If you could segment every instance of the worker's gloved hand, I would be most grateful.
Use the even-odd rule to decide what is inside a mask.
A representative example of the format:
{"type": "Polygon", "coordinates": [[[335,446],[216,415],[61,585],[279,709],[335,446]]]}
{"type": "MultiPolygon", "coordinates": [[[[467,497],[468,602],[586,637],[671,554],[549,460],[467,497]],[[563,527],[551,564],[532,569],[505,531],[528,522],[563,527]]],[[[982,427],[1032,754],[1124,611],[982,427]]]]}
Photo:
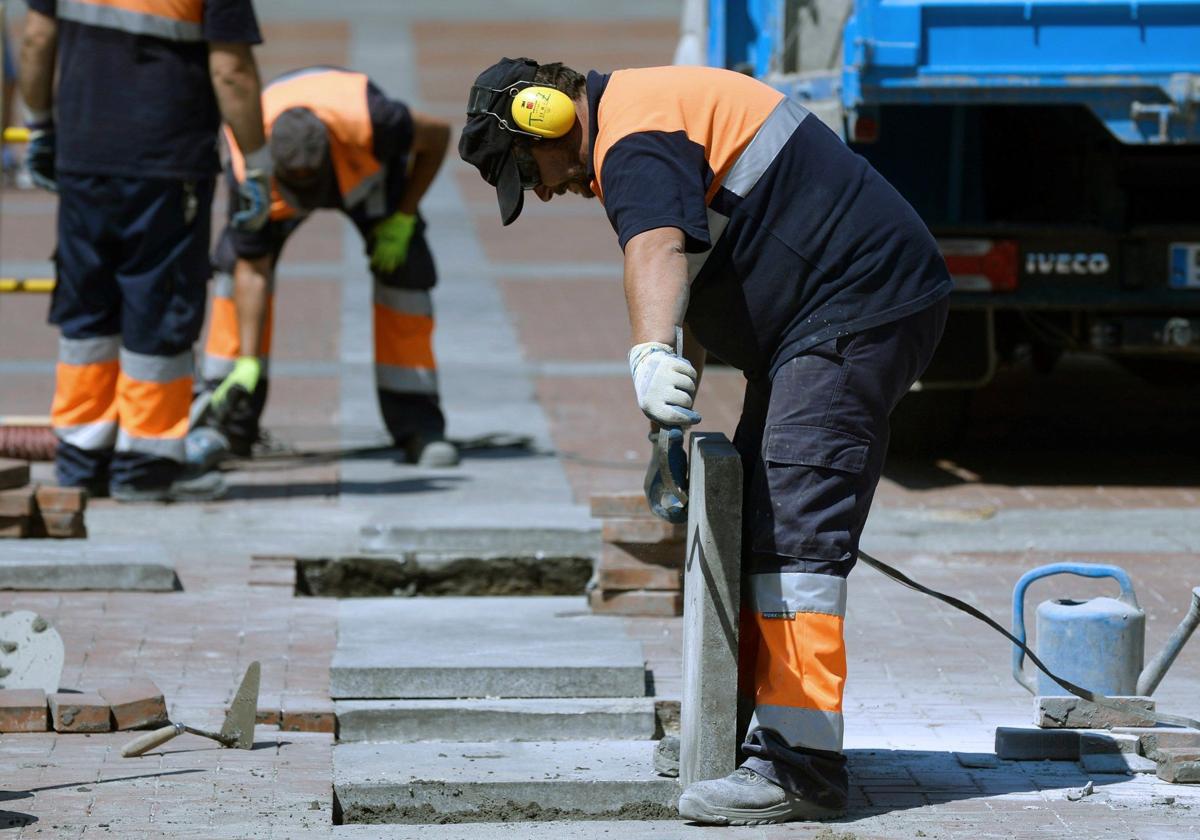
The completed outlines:
{"type": "Polygon", "coordinates": [[[394,272],[406,262],[410,243],[416,226],[417,216],[401,212],[397,212],[377,224],[372,231],[372,250],[370,260],[371,267],[379,272],[387,274],[394,272]]]}
{"type": "Polygon", "coordinates": [[[644,490],[648,505],[655,515],[671,523],[683,523],[687,521],[687,501],[669,488],[672,484],[681,490],[686,490],[688,474],[687,456],[683,447],[684,434],[682,429],[675,427],[664,427],[649,434],[652,449],[644,481],[644,490]],[[663,474],[664,466],[660,448],[662,435],[667,436],[666,468],[670,471],[671,482],[663,474]]]}
{"type": "Polygon", "coordinates": [[[676,354],[671,346],[658,342],[647,342],[633,346],[629,353],[629,364],[639,407],[648,418],[666,426],[691,426],[702,419],[692,408],[698,377],[696,370],[687,360],[676,354]]]}
{"type": "Polygon", "coordinates": [[[245,157],[245,177],[238,185],[239,210],[232,216],[231,223],[236,230],[247,232],[253,232],[262,228],[269,219],[271,204],[271,177],[273,170],[273,162],[268,146],[263,147],[245,157]]]}
{"type": "Polygon", "coordinates": [[[25,161],[32,180],[38,187],[57,193],[57,184],[55,163],[56,149],[56,134],[52,118],[29,124],[30,132],[25,161]]]}
{"type": "Polygon", "coordinates": [[[219,422],[239,403],[250,400],[255,391],[261,377],[261,361],[256,357],[243,356],[236,360],[234,368],[218,386],[214,392],[209,403],[209,411],[219,422]]]}

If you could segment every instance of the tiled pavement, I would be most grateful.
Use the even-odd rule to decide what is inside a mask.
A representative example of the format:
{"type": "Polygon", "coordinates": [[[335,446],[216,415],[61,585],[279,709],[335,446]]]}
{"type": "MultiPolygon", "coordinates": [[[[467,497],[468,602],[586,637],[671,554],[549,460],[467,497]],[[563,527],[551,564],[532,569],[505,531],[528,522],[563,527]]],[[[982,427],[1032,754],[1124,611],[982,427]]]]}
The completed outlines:
{"type": "MultiPolygon", "coordinates": [[[[303,454],[283,454],[231,471],[232,501],[189,509],[94,505],[89,514],[96,539],[154,538],[169,546],[184,590],[168,594],[0,594],[0,608],[34,608],[54,620],[68,644],[66,686],[80,687],[134,670],[156,678],[180,721],[214,726],[248,660],[263,661],[263,708],[326,709],[334,605],[321,599],[297,599],[250,561],[250,554],[353,551],[361,509],[403,511],[431,492],[407,492],[427,480],[411,469],[373,460],[385,478],[372,493],[359,478],[365,456],[348,457],[340,447],[379,434],[376,420],[347,402],[347,359],[363,327],[346,314],[356,245],[333,216],[312,219],[289,247],[281,270],[269,429],[303,454]]],[[[862,568],[852,578],[848,626],[847,744],[859,769],[856,811],[841,825],[710,832],[729,837],[1191,837],[1200,834],[1187,790],[1174,806],[1148,804],[1160,787],[1149,780],[1096,780],[1100,795],[1081,802],[1064,801],[1062,791],[1083,782],[1075,765],[1011,767],[1005,772],[967,770],[951,753],[988,751],[993,727],[1029,719],[1029,698],[1008,676],[1008,646],[980,625],[862,568]]],[[[445,321],[439,348],[451,386],[470,355],[449,342],[458,319],[496,316],[455,299],[456,273],[478,267],[495,290],[549,433],[545,442],[578,504],[594,491],[637,488],[645,459],[644,422],[633,406],[623,360],[628,342],[617,249],[601,207],[569,198],[546,205],[531,200],[515,228],[500,228],[493,194],[472,171],[452,159],[431,205],[431,230],[442,231],[445,271],[436,297],[445,321]],[[473,249],[482,259],[471,264],[449,251],[473,249]]],[[[1076,359],[1045,380],[1008,372],[977,401],[965,444],[933,460],[890,463],[876,505],[982,516],[1019,509],[1088,509],[1098,516],[1138,508],[1193,509],[1200,486],[1194,424],[1200,394],[1152,389],[1112,369],[1076,359]]],[[[327,835],[331,812],[329,735],[259,727],[257,750],[240,754],[185,735],[156,757],[119,759],[124,736],[0,736],[0,760],[6,768],[0,824],[25,825],[18,836],[298,837],[327,835]]],[[[467,85],[479,66],[505,53],[607,68],[669,61],[675,30],[669,1],[607,4],[582,21],[560,4],[523,0],[500,17],[489,4],[413,2],[403,12],[371,2],[326,3],[258,3],[267,24],[260,59],[266,78],[302,63],[370,64],[385,86],[456,122],[467,85]]],[[[973,552],[888,555],[925,583],[954,591],[998,617],[1006,615],[1011,584],[1024,569],[1062,557],[1119,562],[1132,572],[1150,619],[1148,650],[1156,650],[1178,620],[1197,569],[1189,554],[1053,555],[1039,549],[1000,552],[981,544],[973,552]]],[[[0,414],[46,413],[56,338],[44,322],[45,299],[0,297],[0,414]]],[[[6,191],[0,198],[0,273],[42,273],[52,241],[53,200],[43,194],[6,191]]],[[[660,695],[678,695],[679,622],[636,620],[628,628],[645,646],[660,695]]],[[[708,429],[733,430],[742,386],[736,373],[714,367],[706,375],[699,407],[708,429]]],[[[1194,715],[1200,680],[1196,650],[1187,651],[1158,691],[1163,707],[1194,715]]],[[[448,392],[451,430],[477,428],[464,412],[471,393],[448,392]]],[[[562,837],[634,837],[633,829],[605,827],[588,836],[563,828],[562,837]]],[[[675,837],[675,825],[653,824],[644,836],[675,837]]],[[[342,834],[385,837],[381,828],[339,830],[342,834]]],[[[444,827],[428,830],[427,840],[461,836],[444,827]]],[[[1069,592],[1090,594],[1103,588],[1072,581],[1069,592]]]]}

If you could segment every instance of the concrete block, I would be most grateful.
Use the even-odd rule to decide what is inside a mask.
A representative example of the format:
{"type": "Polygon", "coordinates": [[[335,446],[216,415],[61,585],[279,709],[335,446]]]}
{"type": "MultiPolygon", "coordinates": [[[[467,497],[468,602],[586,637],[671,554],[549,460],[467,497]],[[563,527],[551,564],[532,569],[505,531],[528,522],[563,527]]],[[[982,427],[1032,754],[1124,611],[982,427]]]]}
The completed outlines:
{"type": "Polygon", "coordinates": [[[682,588],[682,573],[685,547],[679,544],[636,545],[632,544],[605,544],[602,548],[596,567],[596,580],[599,588],[616,590],[627,589],[656,589],[677,590],[682,588]]]}
{"type": "Polygon", "coordinates": [[[1079,758],[1080,741],[1078,733],[1073,730],[1049,730],[1030,728],[1006,727],[997,727],[995,734],[995,753],[1000,759],[1024,761],[1059,760],[1075,761],[1079,758]]]}
{"type": "Polygon", "coordinates": [[[77,546],[63,543],[11,543],[0,546],[0,589],[23,590],[94,590],[173,591],[178,587],[173,564],[160,544],[144,541],[133,543],[91,543],[77,546]]]}
{"type": "Polygon", "coordinates": [[[562,741],[554,742],[399,744],[363,743],[338,744],[333,750],[334,788],[346,823],[437,823],[501,821],[518,814],[528,821],[586,819],[676,819],[675,805],[679,789],[676,781],[659,777],[652,768],[653,741],[562,741]]]}
{"type": "Polygon", "coordinates": [[[616,518],[602,520],[601,537],[604,542],[615,543],[646,544],[683,543],[687,534],[686,525],[670,523],[656,517],[651,518],[616,518]]]}
{"type": "Polygon", "coordinates": [[[48,728],[48,712],[46,694],[42,689],[0,689],[0,732],[12,733],[23,732],[45,732],[48,728]]]}
{"type": "Polygon", "coordinates": [[[36,490],[36,497],[39,508],[43,511],[70,513],[82,513],[86,508],[87,494],[82,488],[45,485],[39,485],[36,490]]]}
{"type": "Polygon", "coordinates": [[[600,614],[651,617],[673,617],[681,615],[683,610],[683,593],[679,591],[615,590],[616,591],[596,589],[588,593],[588,603],[593,613],[600,614]]]}
{"type": "Polygon", "coordinates": [[[1157,770],[1155,762],[1140,755],[1128,753],[1101,753],[1082,755],[1080,759],[1080,763],[1086,772],[1094,774],[1105,774],[1124,775],[1140,773],[1153,773],[1157,770]]]}
{"type": "Polygon", "coordinates": [[[1200,749],[1194,748],[1160,748],[1158,752],[1157,771],[1158,778],[1171,783],[1200,783],[1200,749]]]}
{"type": "Polygon", "coordinates": [[[643,491],[619,493],[601,493],[593,494],[590,498],[590,510],[591,516],[599,518],[624,518],[653,517],[643,491]]]}
{"type": "Polygon", "coordinates": [[[1079,732],[1079,751],[1081,756],[1109,754],[1138,754],[1139,748],[1139,739],[1137,735],[1108,732],[1079,732]]]}
{"type": "MultiPolygon", "coordinates": [[[[1152,718],[1134,713],[1129,713],[1100,706],[1073,696],[1040,696],[1035,698],[1035,725],[1044,728],[1094,729],[1108,729],[1119,727],[1153,726],[1154,722],[1152,718]]],[[[1125,696],[1113,698],[1148,711],[1155,711],[1155,701],[1148,697],[1125,696]]]]}
{"type": "Polygon", "coordinates": [[[337,715],[339,741],[523,741],[648,740],[654,736],[656,710],[653,698],[576,698],[570,699],[384,700],[337,701],[334,705],[337,715]]]}
{"type": "Polygon", "coordinates": [[[0,518],[25,518],[32,517],[36,511],[35,487],[31,486],[0,491],[0,518]]]}
{"type": "Polygon", "coordinates": [[[85,539],[88,534],[84,518],[84,514],[80,511],[53,511],[41,510],[39,515],[35,520],[40,527],[36,529],[39,536],[58,539],[85,539]]]}
{"type": "Polygon", "coordinates": [[[331,667],[331,694],[334,699],[420,699],[490,697],[624,697],[645,695],[645,661],[640,643],[627,637],[622,620],[589,615],[584,599],[577,597],[441,597],[437,598],[346,599],[339,604],[338,641],[331,667]]]}
{"type": "Polygon", "coordinates": [[[110,705],[116,730],[124,730],[155,727],[166,724],[168,716],[164,695],[153,681],[143,676],[137,676],[118,684],[99,688],[99,695],[110,705]]]}
{"type": "Polygon", "coordinates": [[[693,782],[722,777],[733,771],[737,763],[737,680],[738,628],[741,598],[741,548],[742,470],[740,457],[723,434],[694,433],[690,440],[690,481],[684,592],[684,666],[681,710],[680,781],[685,787],[693,782]]]}
{"type": "Polygon", "coordinates": [[[54,729],[58,732],[109,732],[112,728],[110,704],[97,693],[71,693],[59,692],[48,695],[48,704],[54,729]]]}
{"type": "Polygon", "coordinates": [[[1165,748],[1194,748],[1200,752],[1200,731],[1182,728],[1160,726],[1158,727],[1144,727],[1114,728],[1114,734],[1127,734],[1137,736],[1139,740],[1139,753],[1156,761],[1158,750],[1165,748]]]}
{"type": "Polygon", "coordinates": [[[24,486],[30,482],[30,466],[28,462],[14,459],[0,458],[0,491],[24,486]]]}

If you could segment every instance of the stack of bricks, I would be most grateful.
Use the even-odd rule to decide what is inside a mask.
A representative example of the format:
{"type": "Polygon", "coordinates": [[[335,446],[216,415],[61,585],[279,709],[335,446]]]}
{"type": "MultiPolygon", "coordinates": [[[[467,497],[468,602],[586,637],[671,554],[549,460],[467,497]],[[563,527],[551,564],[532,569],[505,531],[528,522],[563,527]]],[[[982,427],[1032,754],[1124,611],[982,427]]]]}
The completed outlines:
{"type": "Polygon", "coordinates": [[[87,532],[84,517],[86,506],[86,493],[81,489],[39,485],[30,483],[29,463],[22,461],[0,458],[0,538],[86,538],[87,532]]]}
{"type": "Polygon", "coordinates": [[[48,695],[41,689],[0,689],[0,732],[44,732],[51,729],[61,733],[88,733],[151,728],[164,725],[168,719],[164,696],[152,680],[144,677],[136,677],[102,689],[97,692],[56,692],[48,695]]]}
{"type": "Polygon", "coordinates": [[[602,520],[602,544],[600,556],[588,591],[589,605],[594,613],[659,617],[682,615],[682,577],[685,553],[686,527],[666,522],[652,515],[642,492],[597,494],[591,497],[591,514],[602,520]]]}

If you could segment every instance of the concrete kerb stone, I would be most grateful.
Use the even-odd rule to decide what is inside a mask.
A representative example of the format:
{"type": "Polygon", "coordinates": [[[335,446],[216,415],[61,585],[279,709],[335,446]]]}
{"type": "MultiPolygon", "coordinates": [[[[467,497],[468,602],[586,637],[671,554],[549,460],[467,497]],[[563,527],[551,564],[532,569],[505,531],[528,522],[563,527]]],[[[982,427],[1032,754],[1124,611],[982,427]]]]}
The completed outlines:
{"type": "Polygon", "coordinates": [[[360,545],[364,552],[396,555],[407,552],[434,552],[444,554],[474,554],[515,556],[598,556],[601,543],[599,529],[548,528],[544,529],[456,528],[425,528],[378,525],[367,525],[360,529],[360,545]]]}
{"type": "Polygon", "coordinates": [[[995,734],[995,752],[998,757],[1005,760],[1026,761],[1056,760],[1075,761],[1080,757],[1080,739],[1077,731],[1066,729],[1046,729],[1011,727],[997,727],[995,734]]]}
{"type": "Polygon", "coordinates": [[[735,769],[737,761],[737,668],[741,580],[741,545],[742,469],[739,455],[723,434],[697,433],[691,436],[688,524],[684,590],[684,660],[681,714],[680,781],[685,786],[697,781],[723,777],[735,769]]]}
{"type": "Polygon", "coordinates": [[[75,546],[40,542],[35,545],[18,543],[0,544],[0,589],[43,591],[115,590],[120,591],[173,591],[179,588],[174,566],[163,547],[155,543],[116,543],[75,546]]]}

